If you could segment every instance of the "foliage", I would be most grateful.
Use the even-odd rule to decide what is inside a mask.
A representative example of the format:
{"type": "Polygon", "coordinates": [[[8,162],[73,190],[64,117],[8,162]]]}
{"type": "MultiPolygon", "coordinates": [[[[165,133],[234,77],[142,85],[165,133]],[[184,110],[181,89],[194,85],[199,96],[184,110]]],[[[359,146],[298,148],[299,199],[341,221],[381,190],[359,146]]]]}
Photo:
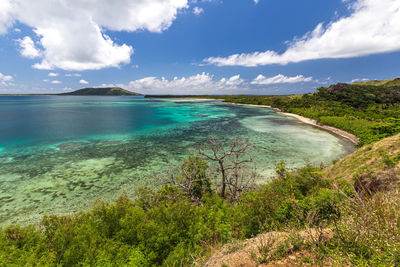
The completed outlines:
{"type": "Polygon", "coordinates": [[[202,200],[205,194],[211,193],[211,182],[210,178],[206,176],[206,171],[208,168],[208,164],[200,157],[190,157],[185,160],[180,169],[180,175],[177,176],[171,175],[170,180],[170,184],[178,188],[187,196],[192,200],[198,203],[202,200]]]}
{"type": "Polygon", "coordinates": [[[400,196],[398,191],[392,191],[390,192],[378,193],[371,198],[365,199],[357,197],[346,199],[341,206],[342,218],[336,222],[333,231],[333,237],[325,242],[321,242],[314,249],[316,253],[321,258],[328,259],[335,265],[385,266],[398,266],[400,262],[400,241],[399,237],[400,233],[400,196]]]}
{"type": "MultiPolygon", "coordinates": [[[[237,203],[226,200],[217,194],[208,191],[208,184],[199,184],[191,194],[201,197],[201,202],[192,201],[190,194],[182,194],[182,189],[171,185],[165,186],[156,192],[145,188],[139,190],[136,200],[122,196],[113,203],[98,201],[91,210],[70,216],[45,216],[38,227],[28,226],[22,227],[10,226],[0,231],[0,265],[20,265],[45,263],[50,266],[100,265],[113,266],[188,265],[197,257],[205,253],[208,247],[226,243],[232,240],[252,236],[269,229],[283,229],[288,226],[300,227],[305,224],[304,219],[309,211],[314,210],[323,218],[330,218],[331,214],[336,214],[336,204],[339,200],[328,187],[329,183],[322,179],[321,169],[308,166],[293,173],[278,177],[271,182],[243,195],[237,203]]],[[[186,160],[180,168],[192,173],[197,177],[203,177],[207,164],[199,158],[193,157],[186,160]]]]}

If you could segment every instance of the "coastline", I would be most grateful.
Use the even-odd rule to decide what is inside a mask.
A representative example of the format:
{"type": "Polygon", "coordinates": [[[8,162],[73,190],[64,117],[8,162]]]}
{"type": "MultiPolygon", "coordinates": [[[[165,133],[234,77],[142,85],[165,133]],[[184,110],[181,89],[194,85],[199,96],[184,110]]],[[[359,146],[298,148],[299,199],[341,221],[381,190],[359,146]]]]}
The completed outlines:
{"type": "Polygon", "coordinates": [[[259,107],[266,108],[274,110],[278,113],[287,116],[292,117],[306,124],[319,128],[337,135],[349,140],[350,141],[354,144],[356,144],[359,142],[359,138],[352,134],[343,130],[331,126],[320,124],[315,120],[300,115],[292,113],[282,112],[279,108],[275,108],[270,106],[265,105],[245,104],[236,103],[228,102],[222,102],[224,103],[236,105],[255,107],[259,107]]]}
{"type": "Polygon", "coordinates": [[[218,99],[202,98],[174,98],[170,97],[172,98],[165,98],[165,99],[163,98],[162,100],[168,100],[176,102],[189,102],[206,101],[211,101],[220,100],[218,99]]]}

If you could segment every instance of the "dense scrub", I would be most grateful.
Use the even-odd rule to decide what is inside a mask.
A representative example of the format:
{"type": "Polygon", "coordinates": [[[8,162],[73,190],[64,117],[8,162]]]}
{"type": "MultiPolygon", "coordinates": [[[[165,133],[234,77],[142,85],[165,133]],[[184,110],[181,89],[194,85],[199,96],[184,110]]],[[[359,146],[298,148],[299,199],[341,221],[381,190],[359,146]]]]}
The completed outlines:
{"type": "Polygon", "coordinates": [[[38,227],[30,226],[21,227],[11,226],[0,231],[0,265],[9,265],[42,264],[70,266],[77,265],[124,265],[137,266],[189,264],[195,259],[207,253],[207,248],[214,247],[232,240],[250,237],[264,231],[284,229],[288,227],[299,228],[305,226],[307,214],[312,211],[318,214],[318,220],[325,220],[338,215],[337,203],[344,197],[329,188],[330,183],[322,179],[322,173],[320,168],[308,166],[293,173],[285,173],[271,182],[243,195],[239,202],[233,203],[206,189],[201,195],[201,202],[193,201],[177,187],[168,185],[156,192],[146,189],[139,190],[137,199],[133,200],[123,196],[113,203],[97,202],[91,210],[70,216],[45,216],[38,227]]]}
{"type": "Polygon", "coordinates": [[[354,134],[361,139],[359,145],[360,146],[382,139],[400,132],[400,87],[375,86],[367,85],[336,84],[329,87],[324,87],[318,88],[316,93],[312,94],[285,96],[250,96],[246,95],[228,96],[224,96],[223,99],[228,102],[247,104],[266,105],[279,108],[283,111],[297,114],[314,119],[321,123],[339,128],[354,134]]]}
{"type": "Polygon", "coordinates": [[[323,242],[312,244],[311,249],[319,259],[328,260],[337,266],[349,265],[364,266],[400,266],[400,194],[398,189],[387,192],[380,192],[367,199],[360,197],[349,198],[342,204],[341,211],[341,219],[335,222],[332,232],[333,234],[332,238],[323,242]]]}

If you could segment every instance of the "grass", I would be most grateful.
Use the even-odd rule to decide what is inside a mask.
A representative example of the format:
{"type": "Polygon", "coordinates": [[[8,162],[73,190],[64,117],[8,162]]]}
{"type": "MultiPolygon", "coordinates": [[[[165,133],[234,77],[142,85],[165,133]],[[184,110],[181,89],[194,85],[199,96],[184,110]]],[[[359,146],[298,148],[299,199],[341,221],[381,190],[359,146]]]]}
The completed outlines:
{"type": "Polygon", "coordinates": [[[340,160],[334,164],[328,167],[324,171],[324,176],[328,179],[332,180],[337,179],[343,179],[350,182],[354,182],[353,178],[362,174],[372,174],[376,176],[389,176],[393,171],[396,175],[397,170],[390,170],[399,164],[400,146],[400,134],[394,135],[396,136],[389,137],[375,143],[364,146],[352,154],[340,160]]]}

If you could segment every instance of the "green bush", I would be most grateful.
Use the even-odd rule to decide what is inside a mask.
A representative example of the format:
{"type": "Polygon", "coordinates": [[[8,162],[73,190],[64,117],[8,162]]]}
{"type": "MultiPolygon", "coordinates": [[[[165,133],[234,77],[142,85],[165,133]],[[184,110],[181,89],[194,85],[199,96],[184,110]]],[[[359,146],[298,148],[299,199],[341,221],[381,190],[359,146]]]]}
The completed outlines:
{"type": "MultiPolygon", "coordinates": [[[[254,235],[266,230],[283,229],[288,226],[301,227],[307,224],[304,219],[311,210],[317,210],[326,219],[337,212],[332,203],[336,201],[335,194],[328,190],[329,183],[323,180],[320,168],[309,166],[290,173],[285,170],[284,164],[280,163],[281,175],[269,183],[243,195],[238,203],[232,203],[211,192],[207,184],[199,185],[199,193],[207,190],[207,194],[202,194],[202,203],[195,202],[188,196],[181,193],[180,189],[170,185],[162,188],[157,192],[144,188],[139,189],[135,201],[123,195],[111,204],[100,200],[88,212],[81,212],[71,216],[45,216],[38,227],[29,226],[23,227],[9,227],[0,231],[0,265],[23,265],[43,262],[50,266],[61,265],[65,266],[88,265],[116,266],[189,265],[193,260],[193,255],[202,255],[207,247],[227,243],[234,239],[240,239],[254,235]]],[[[191,158],[183,164],[182,168],[189,169],[193,168],[192,173],[201,177],[206,166],[195,158],[191,158]]]]}

